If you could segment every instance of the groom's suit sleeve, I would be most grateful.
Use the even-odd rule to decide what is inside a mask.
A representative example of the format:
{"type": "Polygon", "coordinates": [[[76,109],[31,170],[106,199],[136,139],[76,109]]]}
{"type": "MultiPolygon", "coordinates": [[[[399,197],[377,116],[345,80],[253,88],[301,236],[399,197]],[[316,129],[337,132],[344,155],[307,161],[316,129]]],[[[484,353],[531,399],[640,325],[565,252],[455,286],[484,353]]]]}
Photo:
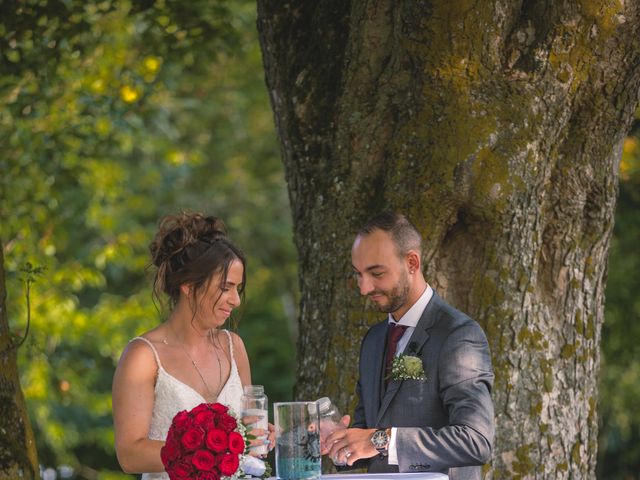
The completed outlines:
{"type": "MultiPolygon", "coordinates": [[[[366,423],[366,418],[362,394],[361,377],[359,376],[356,386],[356,392],[358,403],[355,409],[352,421],[349,428],[369,428],[366,423]]],[[[336,467],[338,472],[347,471],[353,469],[367,468],[370,459],[360,459],[351,466],[342,466],[336,467]]],[[[362,348],[367,336],[366,334],[361,344],[360,358],[360,362],[362,362],[362,348]]]]}
{"type": "Polygon", "coordinates": [[[366,342],[371,338],[371,334],[373,329],[369,329],[361,341],[359,357],[359,374],[356,386],[356,396],[358,400],[350,427],[353,428],[372,428],[373,426],[367,425],[365,409],[362,392],[362,378],[366,368],[372,368],[372,365],[366,365],[367,361],[363,361],[363,352],[366,342]]]}
{"type": "Polygon", "coordinates": [[[356,394],[358,399],[358,403],[354,412],[353,420],[349,428],[367,428],[365,416],[364,407],[362,400],[361,387],[360,379],[358,379],[356,386],[356,394]]]}
{"type": "Polygon", "coordinates": [[[453,466],[460,466],[482,465],[490,459],[494,432],[494,417],[493,406],[490,395],[493,382],[493,375],[489,349],[483,330],[474,322],[467,322],[452,331],[446,339],[440,352],[438,367],[439,395],[449,416],[449,425],[440,428],[420,427],[401,427],[397,429],[396,438],[399,472],[429,471],[441,471],[453,466]]]}

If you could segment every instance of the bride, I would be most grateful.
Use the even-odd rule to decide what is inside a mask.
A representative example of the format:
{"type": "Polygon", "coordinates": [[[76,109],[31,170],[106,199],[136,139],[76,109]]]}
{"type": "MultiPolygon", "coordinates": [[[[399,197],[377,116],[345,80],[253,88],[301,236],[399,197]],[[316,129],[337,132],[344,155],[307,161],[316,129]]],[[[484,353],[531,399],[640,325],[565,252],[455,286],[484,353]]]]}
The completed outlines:
{"type": "MultiPolygon", "coordinates": [[[[143,479],[168,479],[159,455],[173,417],[181,410],[189,410],[202,402],[220,402],[240,415],[243,386],[251,384],[249,360],[242,339],[236,334],[220,328],[240,304],[245,284],[245,256],[226,236],[223,223],[215,217],[198,214],[181,214],[162,218],[155,238],[150,247],[153,264],[157,267],[154,279],[154,296],[162,302],[163,296],[168,299],[170,312],[163,324],[131,340],[121,357],[113,379],[112,394],[116,453],[122,469],[128,473],[155,472],[144,474],[143,479]]],[[[273,433],[255,429],[250,432],[258,438],[252,441],[253,446],[268,444],[273,433]]],[[[245,423],[256,420],[246,417],[245,423]]]]}

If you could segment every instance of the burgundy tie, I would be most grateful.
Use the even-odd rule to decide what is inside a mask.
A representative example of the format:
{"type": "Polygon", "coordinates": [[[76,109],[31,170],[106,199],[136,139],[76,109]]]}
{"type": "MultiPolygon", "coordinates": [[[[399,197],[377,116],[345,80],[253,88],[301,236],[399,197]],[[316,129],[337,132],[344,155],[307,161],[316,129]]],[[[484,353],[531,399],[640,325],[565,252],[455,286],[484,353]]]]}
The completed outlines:
{"type": "Polygon", "coordinates": [[[388,326],[387,339],[386,366],[386,373],[387,383],[391,370],[392,362],[396,352],[398,342],[403,335],[408,326],[395,324],[391,324],[388,326]]]}

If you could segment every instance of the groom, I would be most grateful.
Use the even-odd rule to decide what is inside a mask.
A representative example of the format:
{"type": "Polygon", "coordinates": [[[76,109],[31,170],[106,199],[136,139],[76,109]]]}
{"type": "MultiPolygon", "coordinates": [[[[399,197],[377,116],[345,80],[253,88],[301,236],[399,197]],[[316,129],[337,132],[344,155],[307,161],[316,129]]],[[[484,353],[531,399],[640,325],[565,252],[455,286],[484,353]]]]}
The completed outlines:
{"type": "Polygon", "coordinates": [[[387,318],[370,329],[362,340],[357,388],[358,402],[351,428],[336,431],[327,438],[325,452],[356,467],[368,466],[369,472],[446,472],[451,479],[481,479],[481,466],[490,459],[494,432],[493,407],[490,394],[494,378],[488,344],[484,333],[475,321],[449,305],[432,290],[423,277],[421,259],[422,248],[420,235],[412,224],[401,214],[386,212],[371,218],[357,235],[352,248],[352,262],[361,295],[366,295],[387,318]],[[418,358],[405,374],[391,367],[399,353],[418,358]]]}

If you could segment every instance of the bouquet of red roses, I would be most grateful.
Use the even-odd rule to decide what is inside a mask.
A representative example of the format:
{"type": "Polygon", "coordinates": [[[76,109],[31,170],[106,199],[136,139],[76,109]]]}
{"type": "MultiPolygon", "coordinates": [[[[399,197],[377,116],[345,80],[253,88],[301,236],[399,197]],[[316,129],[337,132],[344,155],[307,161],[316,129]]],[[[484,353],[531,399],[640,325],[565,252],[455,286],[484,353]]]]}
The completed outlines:
{"type": "Polygon", "coordinates": [[[220,480],[225,478],[236,479],[242,472],[240,468],[241,459],[247,445],[244,425],[236,419],[226,406],[219,403],[203,403],[188,411],[180,411],[174,418],[168,432],[166,442],[161,451],[161,459],[171,480],[220,480]]]}

